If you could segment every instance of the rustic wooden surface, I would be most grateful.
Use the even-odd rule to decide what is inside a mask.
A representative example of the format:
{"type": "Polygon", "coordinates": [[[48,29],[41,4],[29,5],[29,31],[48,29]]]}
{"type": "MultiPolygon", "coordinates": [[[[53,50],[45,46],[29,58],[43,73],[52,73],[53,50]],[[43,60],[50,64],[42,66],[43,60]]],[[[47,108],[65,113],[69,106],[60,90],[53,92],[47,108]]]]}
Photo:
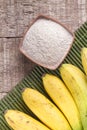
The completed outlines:
{"type": "Polygon", "coordinates": [[[87,1],[85,0],[0,0],[0,99],[5,95],[23,78],[28,74],[31,72],[32,68],[34,68],[35,64],[30,61],[20,53],[18,46],[19,46],[19,43],[23,36],[23,34],[28,27],[32,20],[38,16],[38,14],[42,14],[50,16],[58,20],[68,27],[73,33],[80,25],[82,25],[87,19],[87,1]]]}

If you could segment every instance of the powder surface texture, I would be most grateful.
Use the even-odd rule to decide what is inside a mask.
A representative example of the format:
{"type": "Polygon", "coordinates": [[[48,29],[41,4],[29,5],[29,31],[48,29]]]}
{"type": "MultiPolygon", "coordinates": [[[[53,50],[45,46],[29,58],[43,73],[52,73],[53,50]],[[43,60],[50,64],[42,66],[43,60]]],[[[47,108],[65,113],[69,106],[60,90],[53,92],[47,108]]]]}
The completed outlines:
{"type": "Polygon", "coordinates": [[[51,69],[51,66],[57,66],[55,65],[59,63],[57,62],[61,62],[62,58],[63,58],[67,51],[70,47],[73,39],[72,34],[70,33],[63,27],[59,24],[51,20],[46,19],[42,18],[40,19],[38,19],[29,29],[24,38],[22,48],[24,50],[28,57],[29,54],[30,59],[34,59],[32,60],[36,62],[36,63],[40,63],[43,67],[43,65],[46,66],[50,66],[51,69]]]}

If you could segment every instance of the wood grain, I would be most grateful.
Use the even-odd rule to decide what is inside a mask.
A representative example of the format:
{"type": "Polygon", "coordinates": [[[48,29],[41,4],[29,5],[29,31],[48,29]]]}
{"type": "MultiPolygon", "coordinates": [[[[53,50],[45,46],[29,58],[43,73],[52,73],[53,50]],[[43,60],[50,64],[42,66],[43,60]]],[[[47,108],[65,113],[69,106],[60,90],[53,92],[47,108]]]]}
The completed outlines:
{"type": "Polygon", "coordinates": [[[20,53],[18,46],[19,46],[19,43],[22,38],[25,31],[28,27],[33,19],[37,17],[39,15],[37,14],[42,14],[50,16],[58,20],[64,24],[66,26],[73,32],[81,25],[87,20],[87,1],[85,0],[0,0],[0,98],[1,98],[8,92],[23,78],[28,74],[30,73],[35,64],[30,61],[20,53]]]}

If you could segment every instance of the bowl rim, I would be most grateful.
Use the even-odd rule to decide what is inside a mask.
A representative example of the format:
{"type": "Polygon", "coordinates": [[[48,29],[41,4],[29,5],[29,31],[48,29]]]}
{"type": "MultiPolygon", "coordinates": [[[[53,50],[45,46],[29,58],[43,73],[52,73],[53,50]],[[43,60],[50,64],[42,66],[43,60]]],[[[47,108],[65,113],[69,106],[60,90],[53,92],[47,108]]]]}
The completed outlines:
{"type": "Polygon", "coordinates": [[[38,65],[48,69],[53,70],[57,69],[57,67],[59,67],[65,58],[68,54],[72,46],[73,42],[75,38],[74,32],[73,34],[67,27],[57,20],[51,17],[46,15],[46,16],[42,14],[41,14],[39,15],[33,20],[32,21],[30,25],[28,26],[27,30],[23,33],[23,37],[19,44],[19,48],[20,52],[24,55],[30,60],[34,63],[38,65]],[[25,36],[29,30],[32,25],[39,19],[41,19],[42,18],[53,21],[54,22],[55,22],[60,25],[68,31],[72,36],[72,41],[67,51],[64,56],[59,60],[61,61],[58,61],[58,63],[54,65],[50,66],[51,65],[43,65],[43,64],[39,62],[35,62],[37,61],[32,59],[34,58],[30,58],[32,57],[27,54],[26,53],[22,48],[23,43],[25,36]]]}

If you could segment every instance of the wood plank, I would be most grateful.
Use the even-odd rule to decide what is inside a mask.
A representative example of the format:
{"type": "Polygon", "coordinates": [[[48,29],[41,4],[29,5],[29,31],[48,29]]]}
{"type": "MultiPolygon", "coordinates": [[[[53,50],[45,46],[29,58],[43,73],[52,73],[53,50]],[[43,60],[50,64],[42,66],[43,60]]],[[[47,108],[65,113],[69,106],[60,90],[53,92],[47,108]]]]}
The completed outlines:
{"type": "Polygon", "coordinates": [[[19,44],[20,38],[1,38],[0,41],[0,92],[4,92],[2,91],[6,92],[10,91],[12,88],[13,87],[25,76],[30,73],[31,68],[33,68],[34,64],[25,57],[21,53],[19,50],[19,44]]]}
{"type": "Polygon", "coordinates": [[[20,0],[14,1],[16,0],[0,0],[0,37],[19,37],[23,36],[23,32],[27,29],[32,20],[39,14],[49,15],[50,16],[60,21],[61,22],[73,31],[79,26],[87,20],[87,1],[85,0],[75,0],[77,1],[69,0],[41,0],[43,1],[37,0],[20,0]]]}

